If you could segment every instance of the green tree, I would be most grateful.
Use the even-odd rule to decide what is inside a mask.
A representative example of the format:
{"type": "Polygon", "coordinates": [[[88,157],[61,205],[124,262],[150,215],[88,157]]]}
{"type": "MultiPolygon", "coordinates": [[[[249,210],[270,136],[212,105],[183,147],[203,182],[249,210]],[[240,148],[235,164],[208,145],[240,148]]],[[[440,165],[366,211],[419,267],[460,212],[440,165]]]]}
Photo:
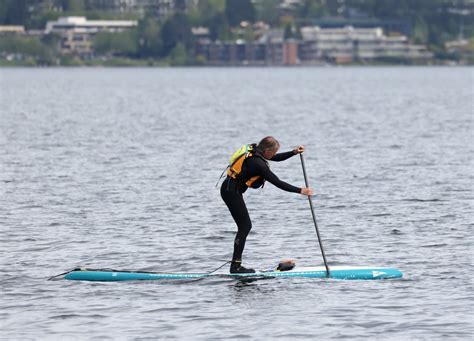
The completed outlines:
{"type": "Polygon", "coordinates": [[[324,0],[303,0],[297,8],[297,16],[301,18],[319,18],[324,16],[329,15],[329,9],[326,5],[324,0]]]}
{"type": "Polygon", "coordinates": [[[84,0],[60,0],[60,5],[63,9],[63,11],[73,13],[77,13],[79,14],[84,12],[86,8],[86,4],[84,0]]]}
{"type": "Polygon", "coordinates": [[[171,66],[172,65],[177,65],[175,66],[182,65],[186,65],[188,62],[188,57],[185,46],[181,43],[177,43],[176,45],[170,53],[169,57],[170,57],[171,66]]]}
{"type": "Polygon", "coordinates": [[[257,19],[263,21],[272,25],[277,25],[279,20],[279,11],[277,6],[279,1],[277,2],[274,0],[261,0],[256,3],[256,15],[257,19]]]}
{"type": "Polygon", "coordinates": [[[85,11],[85,1],[83,0],[69,0],[69,8],[68,10],[72,12],[81,13],[85,11]]]}
{"type": "Polygon", "coordinates": [[[237,26],[243,21],[254,22],[256,17],[256,12],[254,6],[250,0],[226,0],[225,13],[229,23],[233,27],[237,26]]]}
{"type": "Polygon", "coordinates": [[[214,14],[217,12],[224,12],[225,8],[225,2],[221,0],[200,0],[199,5],[200,8],[202,8],[201,12],[206,11],[216,11],[212,14],[214,14]]]}
{"type": "Polygon", "coordinates": [[[24,0],[0,0],[0,25],[26,25],[29,18],[28,7],[30,1],[24,0]]]}
{"type": "Polygon", "coordinates": [[[208,23],[210,39],[213,40],[222,40],[220,41],[228,40],[232,38],[232,34],[230,26],[224,13],[218,13],[210,19],[208,23]]]}
{"type": "Polygon", "coordinates": [[[202,25],[207,26],[207,23],[215,16],[220,13],[223,13],[225,9],[225,2],[221,0],[200,0],[197,6],[192,8],[188,10],[187,14],[193,26],[200,26],[202,25]]]}
{"type": "Polygon", "coordinates": [[[50,65],[54,63],[55,59],[55,51],[44,44],[42,42],[39,38],[35,37],[31,37],[14,35],[0,37],[0,51],[5,53],[18,54],[24,57],[30,57],[34,59],[38,64],[43,65],[50,65]]]}
{"type": "Polygon", "coordinates": [[[157,20],[151,17],[147,17],[139,22],[139,35],[138,39],[139,41],[139,45],[138,49],[140,57],[150,58],[159,58],[162,54],[162,48],[161,31],[160,26],[157,20]]]}
{"type": "Polygon", "coordinates": [[[293,27],[294,26],[290,23],[288,23],[285,25],[284,34],[284,39],[287,39],[294,38],[293,27]]]}
{"type": "Polygon", "coordinates": [[[428,33],[429,33],[428,26],[426,22],[423,17],[419,17],[415,19],[415,20],[413,32],[413,37],[414,41],[418,43],[422,43],[427,41],[428,33]]]}
{"type": "Polygon", "coordinates": [[[102,32],[97,34],[93,42],[94,50],[99,54],[124,55],[132,57],[137,54],[138,48],[138,35],[136,30],[131,30],[123,32],[118,33],[106,32],[102,32]]]}
{"type": "Polygon", "coordinates": [[[188,51],[192,46],[193,39],[191,30],[191,26],[187,17],[187,16],[182,13],[176,13],[171,17],[167,19],[162,28],[161,35],[163,43],[163,53],[165,57],[175,48],[178,43],[182,43],[185,47],[188,51]]]}

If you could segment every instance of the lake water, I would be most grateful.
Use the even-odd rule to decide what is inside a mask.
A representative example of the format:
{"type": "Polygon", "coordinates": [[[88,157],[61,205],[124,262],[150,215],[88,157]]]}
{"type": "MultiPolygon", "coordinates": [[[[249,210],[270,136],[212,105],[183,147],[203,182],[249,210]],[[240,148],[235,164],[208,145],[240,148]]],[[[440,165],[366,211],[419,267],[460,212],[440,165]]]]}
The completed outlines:
{"type": "MultiPolygon", "coordinates": [[[[5,340],[63,340],[248,339],[351,339],[424,340],[473,339],[473,195],[474,185],[473,68],[404,67],[338,68],[59,69],[0,69],[0,250],[1,256],[0,337],[5,340]],[[212,279],[189,283],[163,282],[100,283],[46,280],[76,266],[157,271],[211,271],[231,258],[235,226],[214,185],[231,154],[244,143],[255,142],[268,134],[280,139],[283,151],[304,143],[306,164],[310,183],[315,189],[315,210],[329,265],[393,266],[404,272],[404,279],[380,281],[347,281],[319,279],[277,279],[243,283],[233,280],[212,279]]],[[[266,269],[284,258],[294,258],[300,266],[323,265],[306,197],[281,191],[268,183],[263,190],[249,190],[245,195],[253,224],[244,255],[244,265],[266,269]]],[[[298,186],[304,185],[299,157],[270,165],[279,178],[298,186]]]]}

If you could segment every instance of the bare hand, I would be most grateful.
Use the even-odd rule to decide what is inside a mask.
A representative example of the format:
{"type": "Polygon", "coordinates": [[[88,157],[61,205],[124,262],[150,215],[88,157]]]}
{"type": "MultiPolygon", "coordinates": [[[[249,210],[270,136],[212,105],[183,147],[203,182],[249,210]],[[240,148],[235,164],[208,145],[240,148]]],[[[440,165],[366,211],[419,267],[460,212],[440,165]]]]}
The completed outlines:
{"type": "Polygon", "coordinates": [[[300,145],[294,149],[293,152],[294,154],[298,154],[303,153],[305,148],[304,147],[303,145],[300,145]]]}
{"type": "Polygon", "coordinates": [[[313,194],[313,189],[309,187],[304,187],[306,188],[301,188],[300,194],[308,196],[312,196],[313,194]]]}

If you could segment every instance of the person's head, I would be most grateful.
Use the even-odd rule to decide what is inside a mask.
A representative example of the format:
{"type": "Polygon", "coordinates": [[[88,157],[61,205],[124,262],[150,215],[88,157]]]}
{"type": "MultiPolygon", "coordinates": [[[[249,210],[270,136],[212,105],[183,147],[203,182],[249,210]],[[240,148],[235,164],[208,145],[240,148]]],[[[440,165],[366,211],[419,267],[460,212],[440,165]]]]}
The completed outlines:
{"type": "Polygon", "coordinates": [[[268,136],[264,138],[258,143],[256,150],[266,159],[271,159],[278,151],[280,147],[279,143],[275,138],[271,136],[268,136]]]}

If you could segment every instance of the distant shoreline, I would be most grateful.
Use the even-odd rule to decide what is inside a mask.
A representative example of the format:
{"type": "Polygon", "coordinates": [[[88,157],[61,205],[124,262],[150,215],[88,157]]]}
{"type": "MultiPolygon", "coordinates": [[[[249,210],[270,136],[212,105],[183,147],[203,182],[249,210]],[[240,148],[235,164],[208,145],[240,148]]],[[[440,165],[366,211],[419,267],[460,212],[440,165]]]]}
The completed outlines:
{"type": "Polygon", "coordinates": [[[386,63],[382,62],[370,63],[357,63],[335,64],[328,63],[314,64],[286,65],[191,65],[174,65],[161,62],[155,62],[151,63],[148,61],[125,60],[123,61],[116,61],[109,63],[89,63],[89,62],[69,64],[47,65],[39,65],[28,62],[12,62],[0,61],[0,68],[213,68],[217,69],[228,68],[278,68],[287,69],[310,68],[328,68],[351,67],[431,67],[435,66],[439,67],[474,66],[474,63],[471,63],[438,61],[430,63],[386,63]]]}

